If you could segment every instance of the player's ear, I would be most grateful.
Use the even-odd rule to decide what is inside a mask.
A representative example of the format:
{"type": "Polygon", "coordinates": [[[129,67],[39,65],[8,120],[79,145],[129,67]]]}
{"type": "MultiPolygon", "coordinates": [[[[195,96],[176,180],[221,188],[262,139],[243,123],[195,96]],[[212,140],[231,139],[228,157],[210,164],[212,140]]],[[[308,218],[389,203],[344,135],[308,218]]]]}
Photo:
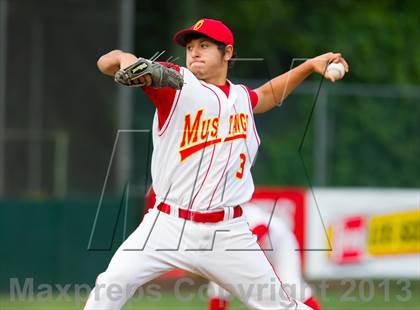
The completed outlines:
{"type": "Polygon", "coordinates": [[[233,54],[233,46],[231,45],[227,45],[225,48],[224,60],[227,61],[228,61],[232,58],[233,54]]]}

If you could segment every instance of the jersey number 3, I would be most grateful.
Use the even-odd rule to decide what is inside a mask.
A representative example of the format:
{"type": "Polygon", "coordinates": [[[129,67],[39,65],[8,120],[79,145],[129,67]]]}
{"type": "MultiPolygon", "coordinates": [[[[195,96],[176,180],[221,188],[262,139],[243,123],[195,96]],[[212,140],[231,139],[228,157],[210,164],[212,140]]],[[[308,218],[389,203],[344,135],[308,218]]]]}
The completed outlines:
{"type": "Polygon", "coordinates": [[[244,153],[241,153],[240,156],[240,166],[238,170],[235,175],[237,179],[242,179],[244,172],[244,168],[246,160],[246,157],[244,153]]]}

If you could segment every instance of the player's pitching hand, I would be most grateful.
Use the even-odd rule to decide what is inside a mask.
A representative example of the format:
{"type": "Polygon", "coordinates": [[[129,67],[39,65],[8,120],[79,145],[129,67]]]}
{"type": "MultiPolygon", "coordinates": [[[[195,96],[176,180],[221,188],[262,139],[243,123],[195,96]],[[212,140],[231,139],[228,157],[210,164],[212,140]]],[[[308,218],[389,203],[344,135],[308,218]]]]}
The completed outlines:
{"type": "Polygon", "coordinates": [[[313,58],[308,60],[312,66],[313,71],[322,75],[327,79],[333,82],[335,82],[336,78],[329,72],[326,70],[327,66],[331,63],[341,63],[344,67],[344,69],[346,73],[349,71],[349,67],[346,61],[342,56],[341,53],[334,53],[330,52],[313,58]]]}

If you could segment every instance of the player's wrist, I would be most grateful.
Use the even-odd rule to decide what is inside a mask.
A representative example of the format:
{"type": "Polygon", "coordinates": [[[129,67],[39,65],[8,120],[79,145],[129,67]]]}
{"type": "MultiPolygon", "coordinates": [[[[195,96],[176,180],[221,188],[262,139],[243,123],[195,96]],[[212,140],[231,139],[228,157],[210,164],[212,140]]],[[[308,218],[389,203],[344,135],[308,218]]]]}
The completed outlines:
{"type": "Polygon", "coordinates": [[[117,56],[119,61],[119,69],[123,69],[137,62],[138,58],[132,54],[123,52],[122,52],[117,56]]]}
{"type": "Polygon", "coordinates": [[[306,68],[308,71],[308,73],[312,73],[316,71],[315,68],[315,63],[313,58],[309,58],[311,59],[307,59],[303,64],[306,68]]]}

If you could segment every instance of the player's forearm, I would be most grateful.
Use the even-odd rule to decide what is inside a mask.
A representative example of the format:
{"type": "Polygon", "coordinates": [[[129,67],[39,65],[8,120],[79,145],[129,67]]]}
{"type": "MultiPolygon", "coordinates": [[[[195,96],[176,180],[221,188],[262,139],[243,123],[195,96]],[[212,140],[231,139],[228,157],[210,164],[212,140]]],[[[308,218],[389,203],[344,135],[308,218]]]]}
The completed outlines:
{"type": "Polygon", "coordinates": [[[105,75],[114,76],[115,72],[119,70],[120,68],[124,68],[133,63],[137,61],[137,57],[132,54],[124,52],[120,50],[112,50],[112,51],[100,57],[97,62],[98,69],[105,75]]]}
{"type": "Polygon", "coordinates": [[[280,103],[305,79],[313,72],[313,67],[310,61],[307,61],[295,68],[285,73],[274,78],[260,87],[256,90],[259,96],[259,101],[258,105],[254,109],[254,113],[262,113],[267,111],[278,105],[280,103]]]}

